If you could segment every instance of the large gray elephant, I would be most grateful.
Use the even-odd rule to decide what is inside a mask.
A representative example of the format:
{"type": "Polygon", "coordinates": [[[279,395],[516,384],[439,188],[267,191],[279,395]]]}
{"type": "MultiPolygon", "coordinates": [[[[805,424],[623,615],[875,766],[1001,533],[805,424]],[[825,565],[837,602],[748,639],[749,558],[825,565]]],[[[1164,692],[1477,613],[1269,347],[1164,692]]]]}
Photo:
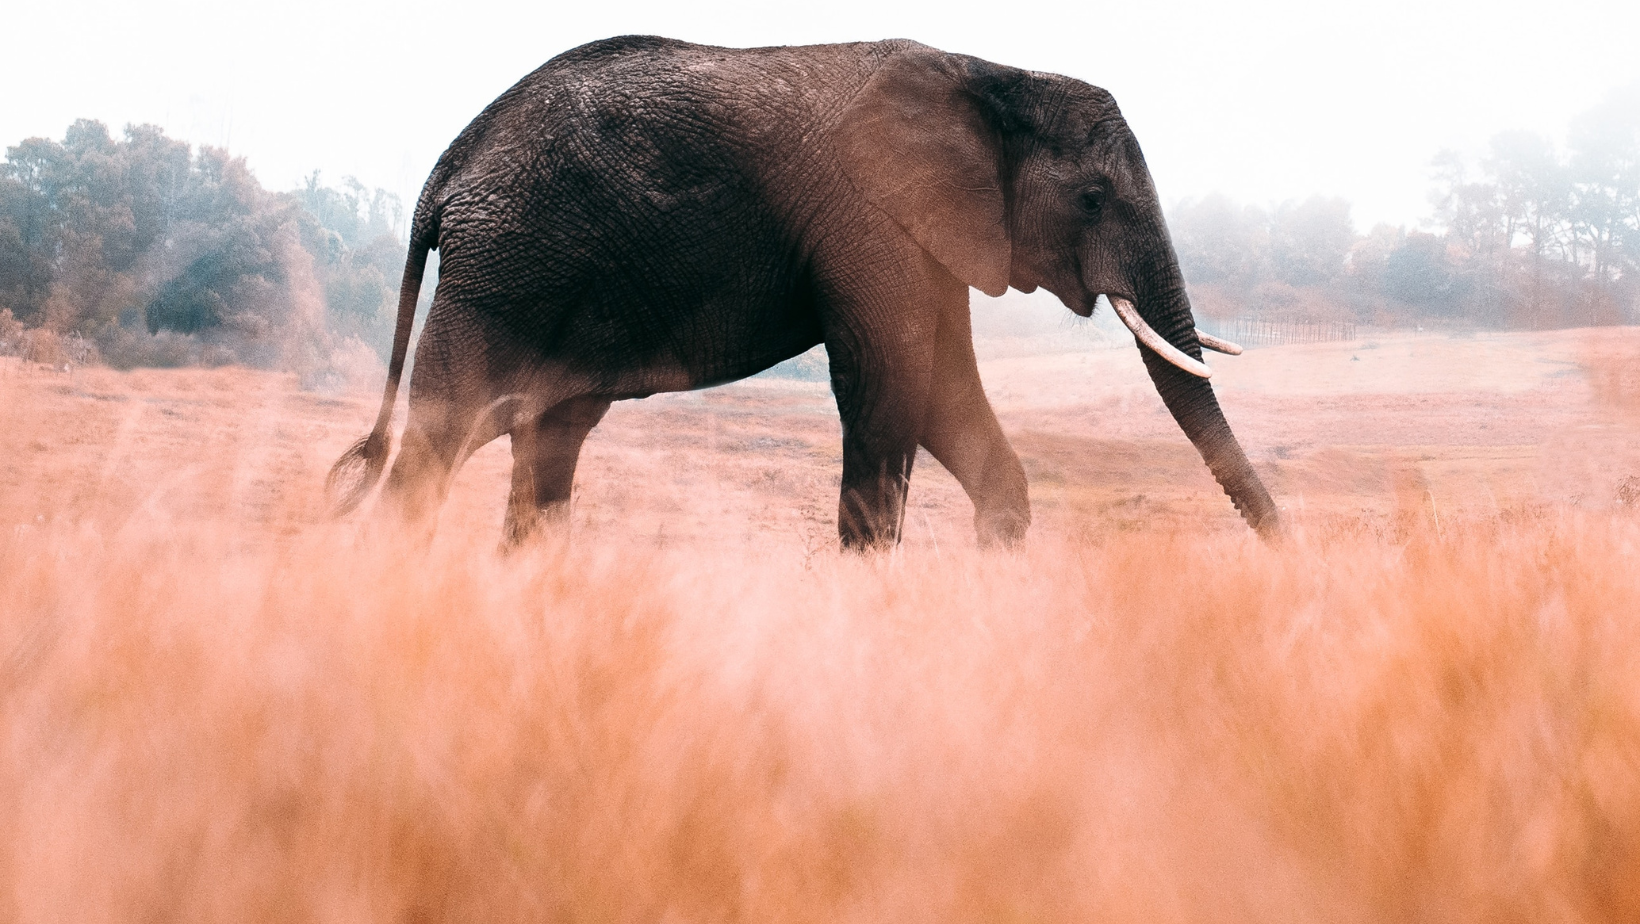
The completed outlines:
{"type": "Polygon", "coordinates": [[[328,483],[339,513],[352,509],[378,480],[389,456],[391,419],[427,254],[440,251],[439,283],[416,355],[407,428],[383,493],[387,505],[414,519],[437,510],[452,474],[473,450],[510,433],[514,463],[506,532],[515,539],[566,508],[581,445],[613,401],[739,380],[824,343],[844,432],[838,528],[845,547],[897,542],[915,452],[921,444],[958,479],[972,500],[981,542],[1013,542],[1031,521],[1024,473],[982,390],[971,338],[968,291],[1050,290],[1074,313],[1088,317],[1103,293],[1134,333],[1159,395],[1248,523],[1266,535],[1277,529],[1277,511],[1224,418],[1201,361],[1201,346],[1235,349],[1199,333],[1141,149],[1109,93],[1071,78],[1006,67],[904,41],[730,50],[646,36],[593,42],[560,55],[520,81],[482,112],[440,157],[416,205],[385,395],[375,429],[337,461],[328,483]]]}

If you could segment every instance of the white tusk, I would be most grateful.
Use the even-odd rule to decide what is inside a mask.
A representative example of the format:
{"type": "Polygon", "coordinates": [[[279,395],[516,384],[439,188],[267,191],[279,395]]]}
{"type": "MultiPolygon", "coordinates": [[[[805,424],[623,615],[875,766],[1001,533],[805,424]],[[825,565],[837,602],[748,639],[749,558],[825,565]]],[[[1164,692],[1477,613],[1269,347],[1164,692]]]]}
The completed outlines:
{"type": "Polygon", "coordinates": [[[1211,377],[1211,369],[1203,362],[1193,359],[1155,332],[1140,316],[1132,303],[1123,298],[1111,297],[1110,302],[1117,315],[1141,343],[1178,368],[1205,379],[1211,377]]]}
{"type": "Polygon", "coordinates": [[[1196,332],[1200,343],[1203,348],[1228,355],[1239,355],[1243,354],[1243,348],[1236,343],[1213,336],[1198,329],[1196,332]]]}

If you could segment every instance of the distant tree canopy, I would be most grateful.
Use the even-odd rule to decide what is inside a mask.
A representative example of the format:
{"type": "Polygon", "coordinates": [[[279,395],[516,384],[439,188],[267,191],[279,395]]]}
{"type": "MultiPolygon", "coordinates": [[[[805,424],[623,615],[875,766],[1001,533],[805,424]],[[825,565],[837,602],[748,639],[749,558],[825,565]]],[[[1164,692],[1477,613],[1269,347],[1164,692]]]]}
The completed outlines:
{"type": "Polygon", "coordinates": [[[163,365],[198,362],[236,362],[265,367],[289,366],[297,356],[312,359],[351,335],[383,351],[392,328],[393,291],[388,283],[402,266],[404,247],[395,230],[402,211],[395,196],[348,179],[339,190],[323,186],[316,172],[299,191],[273,194],[263,189],[242,160],[210,146],[195,150],[153,126],[129,126],[117,141],[100,122],[81,120],[70,126],[61,142],[34,137],[8,149],[0,171],[0,309],[26,326],[89,339],[116,365],[163,365]]]}
{"type": "Polygon", "coordinates": [[[1432,232],[1378,225],[1364,236],[1356,233],[1344,200],[1316,198],[1267,210],[1236,204],[1220,195],[1185,201],[1171,210],[1169,221],[1185,276],[1209,314],[1353,315],[1360,320],[1441,319],[1493,326],[1533,328],[1640,322],[1640,87],[1618,94],[1572,122],[1564,153],[1542,136],[1516,131],[1497,134],[1476,171],[1450,151],[1436,156],[1432,232]]]}
{"type": "MultiPolygon", "coordinates": [[[[296,191],[265,191],[240,157],[169,138],[155,125],[129,125],[118,140],[99,122],[80,119],[59,140],[33,137],[7,149],[0,171],[0,342],[27,328],[82,339],[118,366],[232,363],[309,370],[353,343],[383,354],[389,349],[405,246],[397,231],[404,214],[398,197],[349,179],[328,187],[316,171],[296,191]]],[[[1640,321],[1640,86],[1616,95],[1572,122],[1563,151],[1547,138],[1523,132],[1501,132],[1477,166],[1447,151],[1435,159],[1434,213],[1426,231],[1380,226],[1360,236],[1344,200],[1317,197],[1262,210],[1216,195],[1180,203],[1169,212],[1170,229],[1198,307],[1208,315],[1267,314],[1398,323],[1417,318],[1506,327],[1547,327],[1640,321]]]]}

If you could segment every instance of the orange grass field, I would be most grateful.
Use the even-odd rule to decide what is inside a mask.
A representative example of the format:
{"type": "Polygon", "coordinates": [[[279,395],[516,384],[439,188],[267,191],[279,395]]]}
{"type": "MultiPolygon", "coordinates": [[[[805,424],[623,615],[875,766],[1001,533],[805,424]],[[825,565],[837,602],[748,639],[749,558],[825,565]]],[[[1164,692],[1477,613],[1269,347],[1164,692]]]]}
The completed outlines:
{"type": "Polygon", "coordinates": [[[496,553],[509,463],[505,439],[483,450],[461,474],[430,549],[372,536],[368,517],[323,521],[323,472],[373,418],[379,383],[337,398],[300,391],[291,377],[235,369],[66,373],[0,359],[0,921],[1120,922],[1640,921],[1640,328],[1531,334],[1385,334],[1377,340],[1260,349],[1214,361],[1221,401],[1292,528],[1282,547],[1265,547],[1242,526],[1154,395],[1132,347],[1034,350],[982,343],[982,374],[1030,475],[1037,525],[1020,551],[976,551],[962,491],[931,459],[918,462],[902,547],[870,558],[835,551],[838,423],[824,384],[766,379],[617,406],[587,444],[570,531],[506,556],[496,553]]]}

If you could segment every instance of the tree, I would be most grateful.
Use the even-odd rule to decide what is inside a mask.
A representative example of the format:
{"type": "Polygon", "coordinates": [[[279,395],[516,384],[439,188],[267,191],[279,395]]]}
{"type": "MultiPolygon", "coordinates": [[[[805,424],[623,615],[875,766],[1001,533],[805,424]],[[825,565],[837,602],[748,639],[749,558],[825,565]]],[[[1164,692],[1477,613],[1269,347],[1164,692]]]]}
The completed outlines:
{"type": "Polygon", "coordinates": [[[329,300],[337,336],[357,336],[385,352],[392,333],[390,285],[402,265],[405,247],[394,232],[403,212],[396,196],[348,178],[339,190],[322,186],[316,172],[304,188],[286,195],[264,191],[243,159],[209,146],[195,150],[153,126],[129,126],[117,141],[100,122],[80,120],[69,127],[61,142],[34,137],[8,149],[0,173],[0,304],[28,326],[95,338],[111,361],[129,365],[156,361],[153,334],[169,337],[162,361],[174,365],[179,341],[186,356],[263,365],[282,364],[293,349],[306,357],[324,352],[323,344],[296,345],[294,340],[337,339],[321,324],[329,300]]]}
{"type": "Polygon", "coordinates": [[[1390,257],[1404,245],[1407,236],[1404,228],[1381,223],[1372,228],[1367,235],[1356,241],[1346,259],[1348,277],[1354,289],[1359,293],[1376,294],[1384,292],[1387,269],[1390,257]]]}
{"type": "Polygon", "coordinates": [[[1497,183],[1472,177],[1462,157],[1454,151],[1443,150],[1431,161],[1437,182],[1429,198],[1435,208],[1436,220],[1444,226],[1447,238],[1460,246],[1463,252],[1483,262],[1501,260],[1507,253],[1516,230],[1516,222],[1507,208],[1497,183]]]}
{"type": "Polygon", "coordinates": [[[1487,168],[1495,179],[1492,185],[1504,220],[1503,247],[1512,247],[1517,237],[1524,235],[1533,258],[1541,258],[1554,247],[1564,247],[1565,240],[1560,231],[1567,214],[1571,189],[1566,169],[1550,140],[1530,132],[1512,131],[1498,134],[1491,139],[1487,168]]]}
{"type": "Polygon", "coordinates": [[[1221,194],[1213,194],[1199,200],[1185,200],[1172,209],[1168,222],[1183,273],[1191,284],[1222,285],[1245,290],[1257,284],[1265,274],[1269,247],[1269,217],[1263,210],[1253,206],[1242,207],[1221,194]]]}
{"type": "Polygon", "coordinates": [[[1301,202],[1284,203],[1273,212],[1270,222],[1270,262],[1275,277],[1291,286],[1316,286],[1331,283],[1344,273],[1346,257],[1358,237],[1351,219],[1349,203],[1342,199],[1316,196],[1301,202]]]}
{"type": "Polygon", "coordinates": [[[314,256],[315,274],[323,290],[332,325],[339,334],[359,338],[385,359],[390,351],[397,310],[396,283],[405,262],[406,246],[395,231],[404,214],[399,197],[383,189],[367,190],[356,178],[346,176],[340,189],[323,186],[317,170],[292,195],[311,219],[302,224],[303,245],[314,256]]]}
{"type": "Polygon", "coordinates": [[[1460,313],[1465,288],[1447,259],[1445,240],[1440,236],[1419,232],[1412,232],[1405,235],[1400,245],[1388,255],[1383,270],[1383,291],[1387,296],[1436,316],[1452,316],[1460,313]]]}
{"type": "Polygon", "coordinates": [[[324,227],[337,233],[348,247],[358,247],[380,238],[398,238],[398,225],[403,217],[402,203],[397,195],[379,188],[370,191],[354,177],[344,177],[341,189],[322,186],[320,171],[315,170],[294,194],[303,207],[324,227]]]}
{"type": "Polygon", "coordinates": [[[1569,224],[1582,247],[1596,286],[1606,286],[1621,277],[1640,271],[1640,85],[1611,95],[1605,102],[1574,120],[1569,131],[1569,224]]]}

